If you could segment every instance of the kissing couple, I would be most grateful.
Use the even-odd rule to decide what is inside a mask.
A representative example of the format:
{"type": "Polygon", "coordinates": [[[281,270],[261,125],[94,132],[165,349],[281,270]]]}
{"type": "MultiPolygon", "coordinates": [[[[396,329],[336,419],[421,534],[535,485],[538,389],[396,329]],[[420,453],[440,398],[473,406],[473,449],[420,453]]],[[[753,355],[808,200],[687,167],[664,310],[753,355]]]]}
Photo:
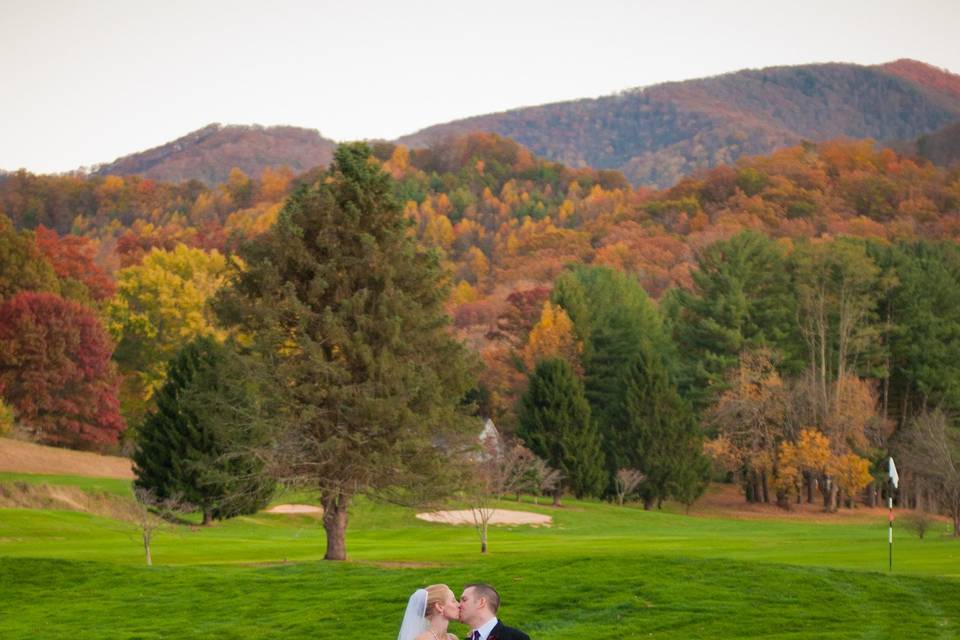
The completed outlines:
{"type": "Polygon", "coordinates": [[[436,584],[417,590],[410,596],[397,640],[458,640],[456,636],[447,631],[450,621],[459,621],[471,629],[465,640],[530,640],[528,634],[505,625],[496,617],[500,604],[500,596],[492,586],[480,583],[466,585],[459,600],[446,584],[436,584]]]}

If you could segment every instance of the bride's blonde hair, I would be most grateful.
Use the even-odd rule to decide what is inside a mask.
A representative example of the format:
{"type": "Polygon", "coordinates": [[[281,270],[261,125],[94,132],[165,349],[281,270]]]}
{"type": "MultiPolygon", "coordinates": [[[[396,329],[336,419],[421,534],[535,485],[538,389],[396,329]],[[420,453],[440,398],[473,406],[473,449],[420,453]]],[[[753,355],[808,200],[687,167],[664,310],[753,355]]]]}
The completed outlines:
{"type": "Polygon", "coordinates": [[[436,584],[426,587],[427,595],[427,602],[425,612],[425,617],[429,617],[433,614],[436,604],[444,605],[447,599],[448,594],[453,595],[453,591],[445,584],[436,584]]]}

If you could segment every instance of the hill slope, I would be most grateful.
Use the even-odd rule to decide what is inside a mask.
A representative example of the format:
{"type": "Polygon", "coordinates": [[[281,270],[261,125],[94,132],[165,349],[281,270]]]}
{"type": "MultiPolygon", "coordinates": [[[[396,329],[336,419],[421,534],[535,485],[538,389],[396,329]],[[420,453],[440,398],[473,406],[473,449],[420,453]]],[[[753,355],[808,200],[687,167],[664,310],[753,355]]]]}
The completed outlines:
{"type": "Polygon", "coordinates": [[[960,120],[931,134],[922,136],[916,141],[915,152],[922,157],[940,166],[950,166],[960,161],[960,120]]]}
{"type": "Polygon", "coordinates": [[[819,141],[840,137],[869,138],[883,140],[915,138],[960,118],[960,77],[919,62],[906,60],[875,67],[836,63],[739,71],[710,78],[656,85],[595,99],[584,99],[479,116],[435,126],[401,138],[400,142],[419,148],[449,136],[480,130],[511,137],[538,154],[569,165],[622,170],[633,183],[664,187],[701,168],[732,162],[741,156],[762,154],[805,140],[819,141]]]}
{"type": "Polygon", "coordinates": [[[102,455],[47,446],[6,438],[0,438],[0,472],[73,475],[88,477],[133,479],[131,460],[122,457],[102,455]]]}
{"type": "Polygon", "coordinates": [[[291,167],[296,173],[330,163],[336,142],[322,137],[316,130],[287,126],[270,127],[231,125],[225,126],[214,123],[164,145],[123,157],[97,168],[94,173],[98,175],[139,175],[160,181],[175,182],[197,179],[208,184],[225,182],[231,169],[236,166],[249,176],[259,176],[265,168],[291,167]]]}

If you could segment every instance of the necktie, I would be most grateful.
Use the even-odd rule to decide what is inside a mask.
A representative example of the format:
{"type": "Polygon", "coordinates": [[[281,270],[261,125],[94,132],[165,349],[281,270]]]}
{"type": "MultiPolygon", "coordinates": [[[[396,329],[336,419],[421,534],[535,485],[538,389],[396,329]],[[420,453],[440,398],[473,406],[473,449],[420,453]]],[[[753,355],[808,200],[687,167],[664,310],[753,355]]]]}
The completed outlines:
{"type": "Polygon", "coordinates": [[[480,634],[479,630],[474,630],[469,637],[469,640],[480,640],[480,634]]]}

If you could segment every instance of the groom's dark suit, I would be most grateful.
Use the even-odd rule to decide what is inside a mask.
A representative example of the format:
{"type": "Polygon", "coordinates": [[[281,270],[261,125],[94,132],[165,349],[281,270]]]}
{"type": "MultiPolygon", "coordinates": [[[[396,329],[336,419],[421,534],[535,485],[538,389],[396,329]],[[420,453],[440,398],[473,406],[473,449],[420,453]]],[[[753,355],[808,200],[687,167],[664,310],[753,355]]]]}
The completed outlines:
{"type": "Polygon", "coordinates": [[[520,630],[505,625],[499,620],[488,636],[488,640],[530,640],[529,636],[520,630]]]}

